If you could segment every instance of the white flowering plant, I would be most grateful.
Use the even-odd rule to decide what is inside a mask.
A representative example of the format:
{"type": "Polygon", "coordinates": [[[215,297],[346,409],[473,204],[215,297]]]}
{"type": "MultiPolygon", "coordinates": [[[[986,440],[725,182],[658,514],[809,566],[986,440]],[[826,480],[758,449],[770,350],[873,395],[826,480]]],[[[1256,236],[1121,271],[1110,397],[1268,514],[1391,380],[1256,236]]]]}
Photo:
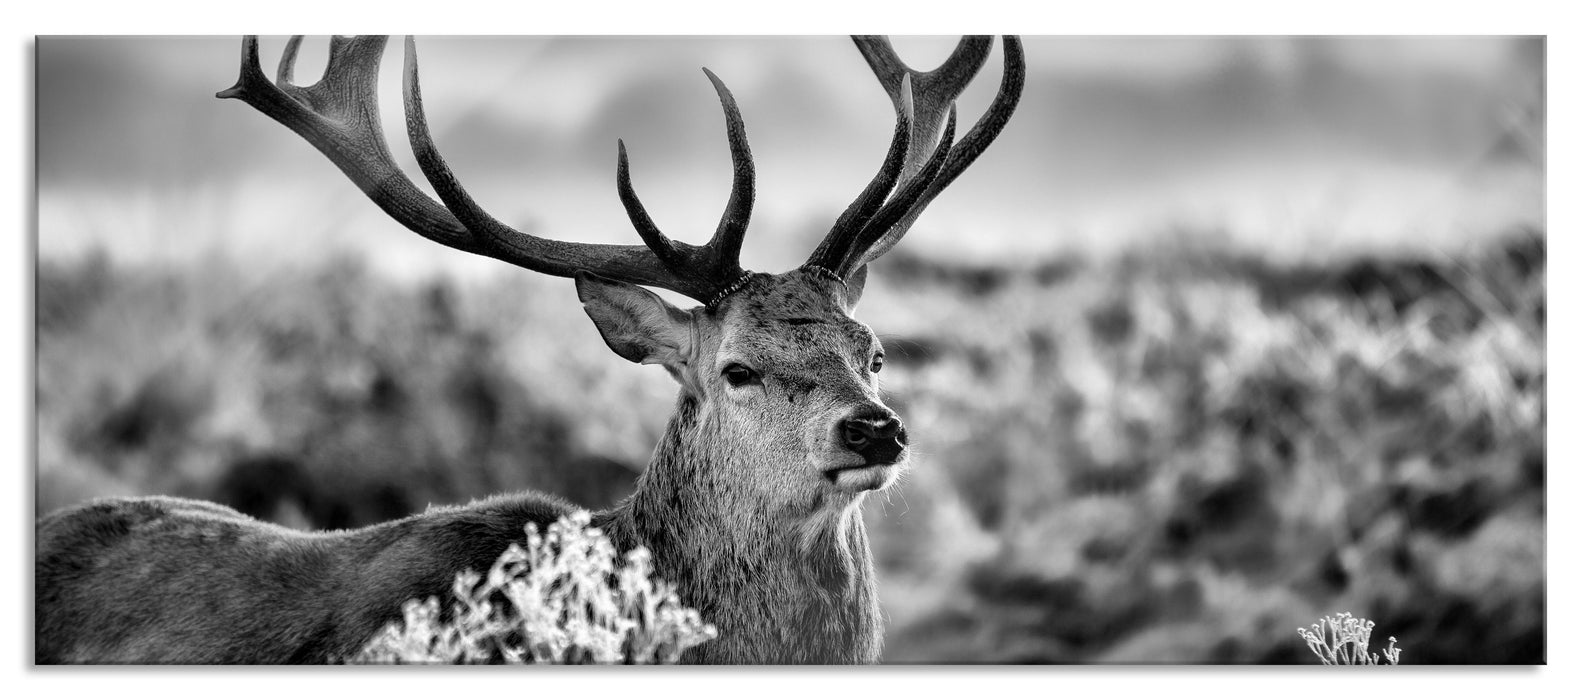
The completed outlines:
{"type": "MultiPolygon", "coordinates": [[[[1317,623],[1305,628],[1299,628],[1298,633],[1325,665],[1382,665],[1380,653],[1369,653],[1370,636],[1376,623],[1365,618],[1357,618],[1347,611],[1333,616],[1326,616],[1317,623]]],[[[1390,665],[1398,665],[1401,651],[1396,645],[1396,637],[1389,637],[1387,645],[1381,649],[1383,661],[1390,665]]]]}
{"type": "Polygon", "coordinates": [[[579,511],[561,518],[541,533],[534,524],[526,524],[526,548],[512,544],[483,576],[468,570],[456,575],[450,617],[443,616],[438,598],[408,601],[403,608],[403,620],[386,625],[350,662],[375,664],[536,663],[561,664],[676,663],[687,649],[717,637],[716,628],[703,622],[698,612],[681,604],[672,585],[653,577],[649,553],[641,546],[619,557],[608,537],[591,525],[588,512],[579,511]]]}

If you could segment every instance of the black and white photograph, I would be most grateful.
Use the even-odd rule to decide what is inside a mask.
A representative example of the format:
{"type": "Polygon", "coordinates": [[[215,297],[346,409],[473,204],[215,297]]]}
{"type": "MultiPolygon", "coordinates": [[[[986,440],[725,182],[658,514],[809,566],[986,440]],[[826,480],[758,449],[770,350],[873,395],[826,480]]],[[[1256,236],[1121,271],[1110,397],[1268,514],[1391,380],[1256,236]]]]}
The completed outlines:
{"type": "Polygon", "coordinates": [[[31,284],[31,623],[24,666],[418,664],[1545,666],[1549,661],[1547,534],[1547,36],[1504,34],[1052,35],[985,35],[41,35],[32,40],[34,177],[31,284]]]}

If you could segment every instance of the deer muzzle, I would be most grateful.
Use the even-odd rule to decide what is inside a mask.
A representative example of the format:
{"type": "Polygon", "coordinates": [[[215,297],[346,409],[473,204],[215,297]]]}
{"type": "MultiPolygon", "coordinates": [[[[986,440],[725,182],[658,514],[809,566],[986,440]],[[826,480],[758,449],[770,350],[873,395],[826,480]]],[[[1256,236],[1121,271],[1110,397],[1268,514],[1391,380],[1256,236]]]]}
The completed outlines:
{"type": "Polygon", "coordinates": [[[905,450],[908,443],[907,432],[899,417],[887,409],[873,408],[846,418],[841,424],[839,429],[842,442],[847,449],[863,458],[865,465],[883,465],[897,462],[905,450]]]}

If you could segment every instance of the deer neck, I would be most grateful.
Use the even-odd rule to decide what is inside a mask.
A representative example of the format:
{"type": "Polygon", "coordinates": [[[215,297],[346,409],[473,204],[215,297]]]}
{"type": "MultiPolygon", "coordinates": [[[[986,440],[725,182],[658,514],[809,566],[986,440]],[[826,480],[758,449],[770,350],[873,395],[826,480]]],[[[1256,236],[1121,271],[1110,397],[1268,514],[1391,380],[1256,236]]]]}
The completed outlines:
{"type": "Polygon", "coordinates": [[[680,598],[718,628],[719,638],[690,650],[684,660],[693,663],[872,663],[878,660],[882,634],[871,557],[858,499],[840,504],[814,503],[789,507],[769,502],[740,483],[752,465],[732,463],[743,458],[705,433],[696,402],[684,394],[652,459],[632,496],[597,519],[622,550],[641,545],[651,550],[657,576],[677,586],[680,598]]]}

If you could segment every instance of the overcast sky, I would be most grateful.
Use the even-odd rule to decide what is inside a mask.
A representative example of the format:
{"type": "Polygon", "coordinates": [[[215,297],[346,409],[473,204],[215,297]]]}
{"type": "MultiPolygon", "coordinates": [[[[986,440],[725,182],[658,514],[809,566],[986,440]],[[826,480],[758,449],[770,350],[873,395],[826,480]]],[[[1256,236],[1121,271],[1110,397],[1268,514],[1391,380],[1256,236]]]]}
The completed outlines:
{"type": "MultiPolygon", "coordinates": [[[[920,220],[904,244],[926,254],[998,259],[1071,250],[1102,254],[1181,232],[1217,232],[1232,243],[1286,254],[1423,244],[1450,247],[1518,223],[1542,223],[1542,45],[1538,40],[1501,38],[1026,37],[1029,77],[1021,106],[1000,140],[920,220]]],[[[636,186],[658,224],[671,235],[698,242],[711,232],[728,193],[730,170],[720,109],[701,67],[710,67],[733,89],[744,115],[758,170],[758,202],[743,262],[754,269],[792,268],[875,171],[894,119],[886,97],[846,37],[419,38],[425,99],[438,144],[469,189],[497,217],[541,235],[589,241],[635,242],[613,188],[617,137],[628,144],[636,186]]],[[[325,249],[378,251],[377,264],[399,271],[473,268],[385,219],[330,163],[292,133],[238,101],[213,98],[235,80],[240,41],[237,37],[46,38],[37,41],[40,255],[72,255],[97,246],[131,259],[187,257],[215,251],[290,264],[325,249]]],[[[400,122],[399,41],[392,41],[385,60],[381,106],[397,157],[411,165],[400,122]]],[[[955,38],[901,38],[897,48],[914,66],[931,68],[950,51],[955,38]]],[[[999,80],[1000,49],[961,103],[964,119],[981,114],[999,80]]],[[[306,83],[324,63],[325,40],[307,41],[296,74],[306,83]]],[[[265,71],[270,75],[285,39],[264,39],[265,71]]]]}

